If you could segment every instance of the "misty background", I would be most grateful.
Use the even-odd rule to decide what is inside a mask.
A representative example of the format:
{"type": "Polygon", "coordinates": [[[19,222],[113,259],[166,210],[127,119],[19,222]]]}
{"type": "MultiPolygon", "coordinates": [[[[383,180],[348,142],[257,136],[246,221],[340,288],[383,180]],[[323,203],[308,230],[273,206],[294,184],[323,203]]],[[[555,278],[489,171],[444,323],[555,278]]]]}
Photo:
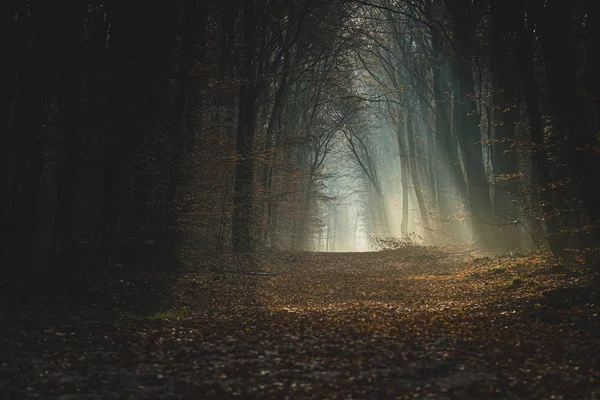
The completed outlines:
{"type": "Polygon", "coordinates": [[[599,186],[598,171],[599,75],[597,2],[424,0],[321,1],[317,0],[185,0],[154,4],[97,0],[64,5],[12,3],[4,21],[11,36],[5,56],[2,161],[0,168],[2,212],[1,250],[7,262],[1,265],[3,277],[39,277],[66,274],[110,264],[155,269],[197,264],[205,255],[275,249],[340,252],[376,250],[397,240],[426,245],[463,244],[500,253],[547,249],[558,257],[571,250],[592,252],[597,248],[599,186]]]}

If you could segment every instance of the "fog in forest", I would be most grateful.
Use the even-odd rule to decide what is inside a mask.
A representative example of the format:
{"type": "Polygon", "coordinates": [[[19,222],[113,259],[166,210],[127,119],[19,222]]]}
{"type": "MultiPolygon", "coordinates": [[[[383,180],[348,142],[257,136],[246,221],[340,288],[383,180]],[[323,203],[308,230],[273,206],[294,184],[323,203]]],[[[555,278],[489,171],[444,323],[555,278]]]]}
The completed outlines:
{"type": "Polygon", "coordinates": [[[14,7],[9,28],[16,34],[6,63],[12,72],[4,77],[8,95],[2,124],[7,133],[2,150],[2,252],[27,270],[8,269],[4,272],[37,276],[37,272],[67,271],[82,263],[121,265],[140,264],[156,267],[195,265],[207,255],[269,251],[361,252],[408,245],[458,244],[500,253],[548,250],[558,257],[572,250],[589,252],[597,248],[600,194],[598,182],[598,75],[596,3],[440,0],[267,0],[185,1],[146,7],[127,4],[112,7],[102,0],[64,12],[45,5],[14,7]]]}
{"type": "MultiPolygon", "coordinates": [[[[431,68],[425,56],[431,43],[421,33],[396,36],[392,32],[415,30],[414,23],[405,20],[405,24],[376,8],[362,10],[364,18],[354,18],[351,29],[355,39],[362,45],[350,48],[344,57],[351,79],[344,82],[342,97],[330,99],[338,107],[322,109],[336,125],[331,142],[331,150],[323,159],[319,180],[323,195],[317,206],[319,217],[308,248],[315,251],[354,252],[379,250],[383,247],[373,242],[377,238],[405,238],[412,244],[440,244],[473,243],[477,241],[470,226],[470,213],[455,179],[464,180],[465,166],[460,160],[461,151],[456,141],[459,134],[453,125],[450,135],[454,142],[452,151],[442,146],[443,142],[437,121],[431,68]],[[447,151],[454,152],[454,170],[447,151]]],[[[448,102],[452,103],[452,89],[458,83],[448,81],[452,76],[437,77],[446,80],[448,102]]],[[[492,150],[489,139],[486,145],[480,146],[483,160],[487,160],[492,150]]],[[[511,234],[525,237],[528,233],[521,229],[513,229],[511,234]]],[[[488,164],[486,175],[493,176],[493,171],[488,164]]],[[[490,185],[490,197],[494,195],[490,185]]],[[[511,217],[505,214],[503,221],[511,217]]]]}
{"type": "Polygon", "coordinates": [[[390,399],[600,399],[600,297],[600,0],[110,0],[34,1],[4,1],[0,21],[4,29],[0,85],[0,399],[390,399]]]}

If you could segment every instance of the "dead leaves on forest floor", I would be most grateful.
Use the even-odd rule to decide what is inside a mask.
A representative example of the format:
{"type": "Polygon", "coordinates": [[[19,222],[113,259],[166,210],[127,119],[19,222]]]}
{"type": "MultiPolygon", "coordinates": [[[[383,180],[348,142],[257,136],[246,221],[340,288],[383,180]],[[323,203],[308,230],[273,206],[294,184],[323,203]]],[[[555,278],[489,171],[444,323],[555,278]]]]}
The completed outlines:
{"type": "Polygon", "coordinates": [[[595,276],[572,267],[561,267],[545,253],[521,257],[498,257],[461,251],[455,248],[415,248],[374,253],[274,253],[212,259],[206,267],[169,276],[145,274],[109,281],[109,295],[56,311],[56,306],[23,314],[2,310],[2,352],[0,356],[0,397],[11,398],[103,399],[108,398],[272,398],[313,399],[430,398],[436,399],[523,398],[599,398],[600,367],[595,360],[600,349],[599,298],[590,283],[595,276]],[[147,305],[161,304],[159,311],[147,305]]]}

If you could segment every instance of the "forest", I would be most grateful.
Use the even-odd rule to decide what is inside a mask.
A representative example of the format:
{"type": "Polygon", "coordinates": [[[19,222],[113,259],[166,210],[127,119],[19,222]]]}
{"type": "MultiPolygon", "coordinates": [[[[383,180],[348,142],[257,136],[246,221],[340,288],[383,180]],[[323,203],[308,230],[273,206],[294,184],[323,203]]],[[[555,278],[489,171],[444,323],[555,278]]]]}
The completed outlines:
{"type": "Polygon", "coordinates": [[[600,349],[600,231],[600,1],[588,0],[176,0],[154,2],[103,0],[53,2],[11,0],[4,7],[5,40],[0,175],[0,341],[5,357],[0,357],[0,398],[68,398],[164,398],[498,398],[599,398],[600,368],[588,358],[600,349]],[[107,373],[90,369],[91,362],[114,365],[107,373]],[[216,356],[215,347],[230,355],[227,362],[216,356]],[[519,343],[544,350],[534,354],[519,343]],[[74,360],[70,348],[86,354],[74,360]]]}
{"type": "Polygon", "coordinates": [[[567,250],[594,252],[597,241],[599,191],[598,146],[599,103],[598,6],[595,1],[392,1],[178,1],[152,6],[101,1],[64,6],[15,3],[5,22],[12,35],[6,58],[3,155],[2,160],[2,250],[10,261],[3,266],[2,274],[35,277],[71,272],[78,264],[134,263],[143,268],[172,268],[198,258],[198,254],[268,248],[333,251],[371,249],[372,239],[416,234],[427,244],[472,242],[476,247],[504,251],[543,248],[560,257],[567,250]]]}

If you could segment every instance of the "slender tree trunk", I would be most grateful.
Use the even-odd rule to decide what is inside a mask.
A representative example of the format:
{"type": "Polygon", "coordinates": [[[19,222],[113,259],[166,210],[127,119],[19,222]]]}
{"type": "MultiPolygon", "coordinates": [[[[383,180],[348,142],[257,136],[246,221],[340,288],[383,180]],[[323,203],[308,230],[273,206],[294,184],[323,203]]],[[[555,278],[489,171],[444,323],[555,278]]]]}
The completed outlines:
{"type": "Polygon", "coordinates": [[[31,41],[21,48],[19,59],[21,66],[19,73],[19,91],[15,109],[17,135],[15,157],[15,177],[13,189],[14,203],[14,225],[15,247],[14,258],[9,260],[10,265],[21,266],[20,270],[29,282],[39,277],[35,275],[38,260],[37,251],[39,228],[39,213],[40,209],[39,188],[41,175],[44,168],[43,159],[43,140],[46,122],[46,103],[49,97],[55,67],[54,54],[56,42],[55,33],[48,24],[55,16],[55,9],[47,4],[33,6],[31,11],[23,9],[18,17],[26,31],[32,29],[31,41]]]}
{"type": "Polygon", "coordinates": [[[306,185],[304,199],[301,200],[300,209],[300,217],[296,226],[294,249],[298,250],[308,250],[308,246],[310,234],[310,229],[312,194],[309,181],[306,185]]]}
{"type": "Polygon", "coordinates": [[[198,135],[198,130],[202,128],[204,120],[204,113],[202,101],[202,91],[205,84],[203,79],[197,70],[199,66],[203,65],[206,51],[205,34],[208,18],[206,2],[197,0],[188,0],[184,1],[185,16],[182,43],[182,61],[179,67],[179,88],[173,109],[172,118],[176,132],[175,152],[169,166],[169,183],[167,192],[167,202],[168,206],[166,220],[162,235],[164,242],[166,265],[177,266],[180,262],[179,249],[183,241],[183,235],[178,219],[181,213],[181,209],[187,210],[188,203],[180,206],[182,201],[178,195],[181,188],[192,175],[187,171],[187,156],[193,153],[198,135]]]}
{"type": "Polygon", "coordinates": [[[440,215],[442,223],[442,234],[455,238],[458,234],[455,223],[452,219],[452,214],[457,210],[452,204],[458,201],[465,201],[468,197],[465,179],[459,163],[456,143],[452,133],[452,129],[449,114],[449,110],[444,90],[447,86],[446,69],[439,57],[439,33],[436,33],[433,47],[437,63],[434,67],[433,74],[433,90],[436,109],[436,153],[439,158],[435,166],[438,188],[437,192],[440,215]]]}
{"type": "Polygon", "coordinates": [[[433,98],[435,103],[436,117],[436,154],[439,158],[435,166],[435,175],[437,179],[437,194],[443,235],[448,235],[452,238],[459,238],[459,232],[456,228],[456,223],[452,219],[452,215],[456,210],[454,203],[466,201],[468,197],[466,180],[459,163],[456,141],[452,134],[452,127],[450,116],[449,98],[446,93],[449,85],[448,78],[448,69],[446,60],[442,56],[443,38],[436,21],[443,17],[443,0],[426,0],[426,7],[428,19],[430,26],[430,33],[432,48],[433,72],[432,76],[433,98]]]}
{"type": "Polygon", "coordinates": [[[152,267],[167,267],[169,261],[168,232],[176,226],[169,227],[170,213],[169,209],[175,205],[169,202],[169,169],[158,168],[162,164],[167,165],[173,162],[170,151],[166,150],[167,144],[176,141],[172,138],[179,133],[173,131],[174,124],[172,120],[173,106],[169,89],[169,78],[174,69],[173,62],[179,8],[179,0],[174,0],[163,5],[150,3],[138,11],[139,47],[141,51],[139,55],[140,80],[145,96],[138,100],[140,122],[134,129],[135,136],[132,141],[138,153],[130,157],[134,167],[133,204],[129,212],[133,218],[128,226],[128,238],[127,249],[138,261],[145,256],[145,265],[152,267]],[[163,151],[157,151],[156,145],[163,147],[163,151]],[[156,25],[158,19],[161,23],[156,25]]]}
{"type": "MultiPolygon", "coordinates": [[[[510,36],[512,21],[514,17],[513,12],[516,7],[513,0],[492,0],[491,5],[491,13],[492,25],[491,41],[492,49],[491,54],[492,76],[492,126],[494,142],[493,146],[494,156],[494,214],[499,217],[498,221],[504,222],[506,218],[517,219],[519,211],[513,200],[515,200],[514,193],[517,189],[518,158],[514,152],[509,152],[515,141],[515,123],[517,116],[517,106],[515,82],[510,66],[511,55],[509,51],[512,41],[510,36]]],[[[500,229],[501,245],[507,249],[515,247],[518,243],[514,228],[502,225],[500,229]]]]}
{"type": "Polygon", "coordinates": [[[456,44],[458,90],[455,108],[456,125],[464,154],[467,174],[468,199],[469,209],[471,213],[472,225],[476,243],[480,246],[486,248],[496,248],[496,241],[489,221],[492,214],[492,209],[487,178],[482,153],[479,115],[476,101],[472,62],[474,54],[475,24],[472,13],[470,0],[444,0],[452,15],[456,44]]]}
{"type": "Polygon", "coordinates": [[[287,52],[284,62],[281,80],[277,89],[266,133],[264,154],[266,154],[267,159],[263,174],[261,179],[266,202],[264,222],[265,223],[263,236],[262,240],[265,245],[268,245],[271,229],[273,206],[273,172],[274,162],[276,158],[275,152],[277,151],[276,142],[274,136],[282,134],[279,132],[275,132],[278,121],[281,121],[287,90],[289,71],[289,52],[287,52]]]}
{"type": "Polygon", "coordinates": [[[413,117],[411,110],[407,110],[406,127],[409,156],[408,163],[410,167],[414,189],[420,214],[420,220],[424,234],[424,238],[427,243],[429,243],[431,239],[431,232],[425,199],[420,181],[421,181],[418,171],[417,164],[417,159],[413,117]]]}
{"type": "MultiPolygon", "coordinates": [[[[424,163],[425,174],[428,181],[428,198],[431,203],[432,217],[434,214],[439,215],[440,213],[440,207],[438,193],[440,189],[439,181],[436,175],[435,158],[435,147],[436,149],[435,139],[433,133],[429,127],[424,127],[426,139],[426,147],[427,159],[424,163]]],[[[437,232],[440,227],[439,221],[436,217],[434,220],[429,222],[433,225],[433,230],[437,232]]]]}
{"type": "Polygon", "coordinates": [[[244,28],[243,51],[243,61],[240,73],[239,107],[236,140],[236,162],[233,201],[233,212],[232,231],[233,251],[238,252],[246,252],[251,250],[252,246],[251,234],[252,216],[253,153],[253,143],[255,131],[255,104],[257,97],[254,60],[255,56],[255,49],[254,32],[255,28],[254,13],[254,0],[244,0],[243,21],[244,28]]]}
{"type": "MultiPolygon", "coordinates": [[[[11,10],[2,14],[0,22],[12,32],[22,32],[6,42],[7,48],[2,53],[2,63],[8,71],[0,77],[1,86],[0,90],[3,94],[0,129],[5,133],[0,136],[0,226],[2,226],[0,234],[0,257],[9,261],[13,260],[15,248],[15,237],[16,227],[15,223],[16,195],[13,191],[15,187],[16,153],[16,144],[18,137],[14,127],[14,116],[11,110],[12,105],[16,103],[17,99],[18,80],[17,61],[21,54],[22,49],[27,45],[27,39],[24,34],[25,30],[20,28],[23,16],[15,17],[21,11],[16,3],[12,3],[11,10]]],[[[14,274],[20,270],[7,262],[0,265],[0,279],[9,274],[14,274]]]]}
{"type": "MultiPolygon", "coordinates": [[[[586,133],[584,141],[586,146],[593,148],[600,146],[600,138],[597,134],[600,130],[600,42],[598,38],[600,34],[600,2],[592,0],[586,0],[586,8],[588,21],[586,35],[587,61],[586,69],[585,96],[588,103],[587,107],[581,107],[579,119],[582,131],[586,133]]],[[[600,160],[589,149],[586,153],[587,165],[584,178],[583,194],[586,198],[588,209],[592,222],[595,227],[592,240],[598,241],[600,233],[600,184],[597,179],[591,178],[589,174],[595,174],[600,168],[600,160]]]]}
{"type": "Polygon", "coordinates": [[[80,169],[78,154],[81,150],[83,135],[80,124],[80,100],[82,93],[83,47],[83,25],[84,9],[73,4],[68,15],[69,24],[65,33],[65,53],[63,57],[64,63],[63,94],[61,104],[63,139],[63,154],[60,163],[57,180],[57,207],[55,215],[55,231],[54,244],[56,255],[55,263],[57,268],[67,273],[72,265],[68,257],[77,250],[73,248],[74,236],[73,215],[77,193],[77,185],[80,169]]]}
{"type": "Polygon", "coordinates": [[[119,222],[119,214],[121,210],[120,194],[124,185],[123,181],[128,174],[123,167],[125,159],[122,149],[126,133],[125,120],[125,85],[127,70],[126,66],[127,50],[130,44],[128,38],[127,25],[132,17],[125,6],[116,1],[108,3],[107,13],[111,28],[110,33],[111,43],[109,57],[108,90],[109,116],[110,122],[108,132],[104,135],[103,198],[103,205],[101,221],[102,243],[103,253],[108,262],[119,258],[119,246],[121,230],[119,222]]]}
{"type": "Polygon", "coordinates": [[[400,161],[401,175],[402,201],[401,231],[401,235],[407,235],[410,233],[408,229],[409,221],[409,160],[408,160],[404,142],[404,138],[402,135],[400,124],[397,125],[397,136],[399,157],[400,161]]]}

